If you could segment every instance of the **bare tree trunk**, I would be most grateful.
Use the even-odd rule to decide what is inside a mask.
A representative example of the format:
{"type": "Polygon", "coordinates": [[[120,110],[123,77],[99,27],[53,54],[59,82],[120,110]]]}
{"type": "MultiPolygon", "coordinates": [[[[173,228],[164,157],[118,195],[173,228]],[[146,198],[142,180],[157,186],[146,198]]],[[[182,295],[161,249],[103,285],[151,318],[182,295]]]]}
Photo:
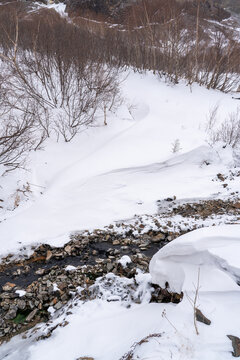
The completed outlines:
{"type": "Polygon", "coordinates": [[[195,56],[195,81],[198,81],[198,76],[199,68],[198,70],[199,64],[198,65],[199,48],[199,20],[200,4],[200,0],[198,0],[197,8],[196,23],[196,35],[195,56]]]}
{"type": "Polygon", "coordinates": [[[104,103],[104,109],[103,107],[104,113],[104,125],[107,125],[107,107],[105,101],[104,103]]]}

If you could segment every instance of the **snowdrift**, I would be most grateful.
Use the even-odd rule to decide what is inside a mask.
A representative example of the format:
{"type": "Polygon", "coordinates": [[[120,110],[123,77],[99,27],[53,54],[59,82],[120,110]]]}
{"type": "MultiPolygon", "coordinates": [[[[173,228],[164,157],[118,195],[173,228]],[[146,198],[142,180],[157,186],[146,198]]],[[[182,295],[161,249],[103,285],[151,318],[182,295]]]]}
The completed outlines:
{"type": "Polygon", "coordinates": [[[150,271],[153,282],[163,287],[168,283],[171,290],[175,292],[188,291],[193,291],[197,283],[198,275],[200,271],[200,292],[222,291],[239,291],[238,281],[240,280],[240,261],[239,257],[240,249],[240,225],[227,225],[217,227],[203,228],[184,235],[169,244],[154,255],[150,263],[150,271]]]}

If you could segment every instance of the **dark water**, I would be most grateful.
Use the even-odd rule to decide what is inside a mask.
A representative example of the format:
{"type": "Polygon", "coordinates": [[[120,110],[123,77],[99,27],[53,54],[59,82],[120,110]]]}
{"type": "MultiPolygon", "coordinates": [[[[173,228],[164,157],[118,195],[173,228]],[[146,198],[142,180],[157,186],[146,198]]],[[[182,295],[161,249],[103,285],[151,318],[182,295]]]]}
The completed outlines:
{"type": "MultiPolygon", "coordinates": [[[[39,268],[49,270],[53,267],[57,265],[58,267],[63,268],[68,265],[78,266],[89,265],[94,265],[97,258],[106,259],[108,256],[108,252],[109,248],[118,250],[121,252],[117,256],[130,255],[136,253],[137,246],[132,244],[127,246],[129,248],[125,250],[121,249],[121,245],[117,245],[113,246],[113,244],[109,242],[101,242],[97,243],[91,243],[82,251],[80,255],[74,256],[66,256],[63,258],[57,258],[53,257],[47,262],[43,261],[33,262],[28,264],[30,270],[26,273],[22,273],[19,275],[13,275],[18,269],[22,270],[25,268],[22,266],[9,266],[4,272],[0,272],[0,292],[2,292],[2,286],[7,282],[13,283],[22,288],[25,288],[29,285],[34,281],[38,280],[42,276],[35,273],[39,268]],[[96,256],[91,255],[93,250],[95,250],[98,252],[96,256]]],[[[148,249],[140,252],[150,258],[164,245],[162,241],[161,246],[158,244],[150,244],[148,249]]]]}

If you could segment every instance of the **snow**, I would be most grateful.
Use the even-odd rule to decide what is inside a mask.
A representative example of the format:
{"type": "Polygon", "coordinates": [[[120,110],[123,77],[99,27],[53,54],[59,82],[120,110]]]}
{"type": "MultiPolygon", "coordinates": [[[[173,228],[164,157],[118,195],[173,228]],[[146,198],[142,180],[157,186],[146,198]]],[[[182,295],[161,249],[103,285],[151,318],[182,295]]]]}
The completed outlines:
{"type": "Polygon", "coordinates": [[[69,272],[74,271],[76,270],[76,267],[71,265],[67,265],[69,266],[66,266],[65,270],[67,271],[71,271],[69,272]]]}
{"type": "Polygon", "coordinates": [[[121,292],[134,283],[133,279],[120,278],[110,273],[105,278],[97,278],[95,286],[100,287],[101,297],[91,301],[83,302],[75,298],[64,310],[56,311],[49,307],[52,318],[48,324],[40,324],[22,338],[21,335],[15,337],[8,343],[2,344],[0,348],[0,359],[6,358],[10,360],[46,360],[50,359],[55,360],[76,359],[86,356],[92,357],[96,360],[118,360],[131,349],[134,349],[134,359],[163,360],[203,360],[232,360],[232,345],[227,335],[240,336],[239,324],[240,310],[240,288],[236,283],[235,275],[240,273],[240,264],[237,260],[240,243],[240,225],[229,225],[225,226],[200,229],[178,238],[162,249],[153,257],[150,267],[150,274],[138,273],[136,279],[141,293],[145,289],[142,304],[129,303],[121,292]],[[171,288],[185,292],[183,299],[179,304],[149,303],[150,288],[149,284],[151,280],[161,285],[168,280],[171,288]],[[194,298],[197,281],[197,274],[200,267],[199,288],[197,307],[212,321],[210,326],[197,322],[199,335],[196,334],[193,319],[193,310],[190,298],[194,298]],[[51,336],[43,341],[35,341],[40,335],[47,334],[50,329],[56,327],[51,336]],[[148,341],[135,345],[145,337],[149,337],[148,341]],[[67,322],[67,326],[60,325],[67,322]]]}
{"type": "Polygon", "coordinates": [[[193,284],[197,285],[198,271],[200,271],[201,291],[240,291],[236,281],[240,279],[239,257],[240,247],[240,225],[228,225],[217,227],[205,228],[199,229],[184,235],[167,245],[154,255],[150,263],[150,272],[152,276],[152,281],[164,288],[167,281],[172,292],[190,291],[193,290],[193,284]]]}
{"type": "Polygon", "coordinates": [[[53,291],[59,291],[59,289],[56,283],[53,283],[53,291]]]}
{"type": "Polygon", "coordinates": [[[61,15],[61,16],[66,17],[67,15],[65,11],[66,10],[66,6],[65,4],[60,2],[61,3],[55,4],[57,3],[51,3],[50,0],[48,4],[40,3],[39,2],[37,8],[46,8],[55,10],[55,11],[61,15]]]}
{"type": "Polygon", "coordinates": [[[119,262],[122,266],[123,268],[128,267],[126,266],[132,262],[130,257],[126,255],[125,255],[123,256],[122,256],[120,260],[119,261],[119,262]]]}
{"type": "MultiPolygon", "coordinates": [[[[31,153],[26,169],[11,173],[0,179],[1,191],[0,198],[5,201],[0,218],[1,256],[17,251],[24,246],[29,248],[31,244],[46,243],[56,246],[60,246],[67,242],[71,232],[86,229],[101,228],[115,221],[132,218],[136,215],[157,213],[157,200],[175,195],[179,199],[209,197],[218,195],[225,196],[231,193],[231,188],[223,189],[219,182],[212,181],[219,172],[223,173],[228,171],[235,161],[231,147],[223,148],[219,145],[211,147],[207,144],[205,131],[206,117],[210,109],[218,103],[222,120],[230,112],[237,108],[237,103],[230,95],[211,90],[207,90],[196,85],[190,88],[182,84],[171,86],[166,84],[150,73],[143,75],[130,72],[122,87],[124,102],[116,114],[108,113],[108,125],[90,128],[80,134],[70,143],[48,141],[45,150],[31,153]],[[173,155],[172,146],[175,140],[179,141],[181,150],[173,155]],[[24,195],[16,189],[22,189],[29,182],[31,190],[24,195]],[[20,205],[14,209],[16,194],[21,194],[20,205]]],[[[103,119],[99,116],[98,123],[103,125],[103,119]]]]}
{"type": "Polygon", "coordinates": [[[26,293],[26,291],[22,290],[17,290],[14,292],[20,296],[18,297],[23,297],[26,293]]]}

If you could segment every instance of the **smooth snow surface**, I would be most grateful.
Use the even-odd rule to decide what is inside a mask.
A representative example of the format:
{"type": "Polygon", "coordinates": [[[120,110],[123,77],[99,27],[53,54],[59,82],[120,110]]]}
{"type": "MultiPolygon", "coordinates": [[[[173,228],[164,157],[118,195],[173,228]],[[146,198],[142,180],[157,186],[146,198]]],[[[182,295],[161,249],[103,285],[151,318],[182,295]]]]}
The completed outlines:
{"type": "Polygon", "coordinates": [[[85,229],[100,228],[118,220],[131,218],[136,214],[154,214],[157,210],[156,200],[175,195],[179,199],[207,197],[220,193],[227,195],[230,189],[223,189],[222,184],[212,181],[217,173],[227,171],[234,163],[232,151],[229,147],[223,149],[220,143],[212,148],[206,142],[205,126],[207,114],[218,103],[222,119],[237,108],[237,102],[228,95],[195,86],[191,89],[181,84],[171,87],[151,74],[143,75],[131,73],[122,85],[124,103],[116,114],[108,113],[108,126],[103,126],[103,118],[99,115],[98,122],[101,126],[89,129],[78,135],[71,143],[55,143],[49,140],[45,150],[30,154],[27,170],[17,171],[0,179],[1,191],[0,198],[4,200],[4,208],[0,217],[0,232],[1,244],[0,255],[18,251],[23,246],[43,242],[58,246],[68,241],[70,232],[85,229]],[[20,190],[29,182],[31,192],[24,195],[20,190]],[[173,146],[178,139],[180,146],[177,153],[172,153],[173,146]],[[21,197],[19,206],[13,211],[17,194],[21,197]]]}
{"type": "MultiPolygon", "coordinates": [[[[70,314],[66,311],[54,312],[52,320],[47,328],[44,324],[29,332],[24,340],[20,335],[0,347],[0,359],[15,360],[74,360],[85,356],[92,357],[96,360],[118,360],[129,351],[132,345],[150,334],[161,334],[161,336],[149,340],[136,348],[133,360],[228,360],[232,359],[232,345],[227,335],[240,336],[239,320],[240,316],[240,288],[236,283],[234,275],[240,272],[240,263],[238,259],[240,242],[240,226],[231,225],[197,230],[175,240],[168,246],[161,249],[153,259],[150,268],[153,282],[161,283],[168,280],[171,286],[175,278],[184,293],[183,301],[178,304],[147,303],[149,288],[150,275],[138,273],[136,280],[145,295],[145,301],[139,305],[133,304],[129,307],[122,301],[105,301],[109,299],[108,289],[104,295],[104,287],[101,288],[102,298],[84,303],[76,299],[70,307],[70,314]],[[193,319],[193,310],[191,302],[195,295],[195,288],[197,281],[197,272],[200,267],[198,307],[211,321],[210,327],[201,323],[197,323],[199,335],[196,334],[193,319]],[[36,338],[65,321],[69,324],[63,327],[58,326],[51,336],[45,340],[35,341],[36,338]],[[166,263],[161,264],[164,258],[166,263]]],[[[124,285],[134,280],[120,278],[116,291],[124,290],[124,285]]],[[[97,279],[97,284],[101,284],[101,279],[97,279]]],[[[107,277],[115,277],[112,273],[107,277]]]]}

